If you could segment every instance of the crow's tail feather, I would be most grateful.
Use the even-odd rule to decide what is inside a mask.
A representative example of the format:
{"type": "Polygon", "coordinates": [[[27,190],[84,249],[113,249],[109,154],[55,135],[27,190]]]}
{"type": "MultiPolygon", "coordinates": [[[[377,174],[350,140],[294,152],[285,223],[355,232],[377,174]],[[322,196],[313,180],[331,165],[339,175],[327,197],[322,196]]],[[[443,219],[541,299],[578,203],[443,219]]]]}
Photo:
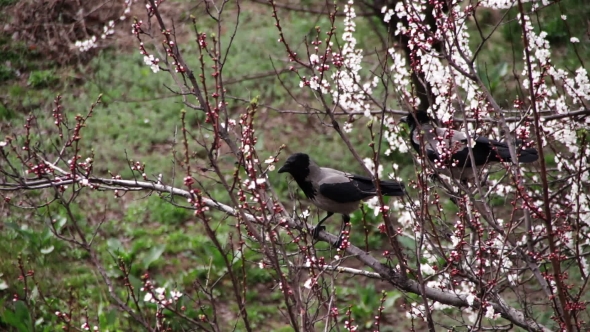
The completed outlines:
{"type": "Polygon", "coordinates": [[[394,181],[380,181],[380,185],[381,193],[386,196],[403,196],[405,193],[405,186],[403,183],[394,181]]]}
{"type": "Polygon", "coordinates": [[[527,148],[529,149],[524,149],[520,151],[519,162],[526,163],[530,163],[536,161],[539,157],[538,152],[536,149],[532,148],[527,148]]]}

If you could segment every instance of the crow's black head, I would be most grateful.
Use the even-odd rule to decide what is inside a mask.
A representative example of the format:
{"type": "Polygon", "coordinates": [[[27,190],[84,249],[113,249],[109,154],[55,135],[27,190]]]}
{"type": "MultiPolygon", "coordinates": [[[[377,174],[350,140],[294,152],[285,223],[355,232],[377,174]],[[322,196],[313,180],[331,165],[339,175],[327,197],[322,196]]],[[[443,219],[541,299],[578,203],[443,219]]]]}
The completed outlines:
{"type": "Polygon", "coordinates": [[[309,173],[310,159],[308,155],[303,153],[296,153],[290,156],[289,156],[285,163],[278,171],[278,173],[282,173],[287,172],[291,174],[295,179],[304,179],[309,173]]]}
{"type": "Polygon", "coordinates": [[[410,128],[414,128],[416,125],[416,120],[417,120],[419,124],[425,124],[430,122],[431,120],[426,111],[417,110],[415,114],[409,113],[408,116],[407,116],[401,119],[401,122],[407,123],[410,128]]]}

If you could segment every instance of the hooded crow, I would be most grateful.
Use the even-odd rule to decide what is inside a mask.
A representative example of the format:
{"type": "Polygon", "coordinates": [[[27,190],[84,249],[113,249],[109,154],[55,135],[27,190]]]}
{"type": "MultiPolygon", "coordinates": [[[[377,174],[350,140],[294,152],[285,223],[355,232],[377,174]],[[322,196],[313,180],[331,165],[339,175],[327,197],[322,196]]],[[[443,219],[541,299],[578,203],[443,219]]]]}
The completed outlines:
{"type": "MultiPolygon", "coordinates": [[[[370,199],[378,194],[371,178],[343,172],[338,170],[318,166],[306,153],[295,153],[288,158],[283,166],[279,169],[278,173],[287,172],[291,174],[305,195],[317,207],[328,212],[327,216],[320,221],[314,230],[314,238],[318,235],[320,231],[324,230],[322,223],[335,213],[343,214],[343,226],[350,221],[349,214],[358,209],[360,202],[370,199]]],[[[381,194],[387,196],[402,196],[406,193],[404,183],[393,181],[379,181],[381,194]]],[[[335,246],[340,244],[336,242],[335,246]]]]}
{"type": "MultiPolygon", "coordinates": [[[[402,118],[401,121],[407,123],[410,129],[411,144],[418,153],[422,153],[421,144],[421,135],[424,143],[424,148],[428,158],[437,165],[442,164],[450,168],[452,176],[463,181],[474,178],[468,144],[467,135],[463,132],[451,129],[434,127],[431,123],[431,119],[425,111],[416,111],[415,116],[411,113],[406,117],[402,118]],[[441,158],[442,151],[448,151],[447,155],[441,158]],[[420,124],[420,129],[416,124],[420,124]]],[[[476,166],[481,166],[496,162],[510,162],[511,160],[508,144],[480,136],[475,136],[471,138],[473,156],[476,166]]],[[[517,151],[518,155],[518,162],[525,163],[530,163],[538,160],[538,151],[534,148],[524,148],[517,151]]],[[[515,142],[521,146],[522,141],[515,142]]]]}

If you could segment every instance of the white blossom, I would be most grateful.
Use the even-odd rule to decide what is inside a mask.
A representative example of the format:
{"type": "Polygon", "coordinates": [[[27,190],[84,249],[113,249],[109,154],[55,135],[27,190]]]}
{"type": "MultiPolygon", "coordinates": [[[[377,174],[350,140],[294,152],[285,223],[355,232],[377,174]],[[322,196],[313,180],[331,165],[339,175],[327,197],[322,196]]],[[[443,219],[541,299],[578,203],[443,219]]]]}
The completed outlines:
{"type": "Polygon", "coordinates": [[[80,52],[85,52],[93,48],[97,47],[96,41],[97,41],[96,35],[89,38],[90,39],[80,41],[76,41],[74,45],[78,48],[80,52]]]}
{"type": "Polygon", "coordinates": [[[310,56],[310,60],[311,64],[317,64],[319,61],[319,56],[316,54],[311,54],[310,56]]]}
{"type": "Polygon", "coordinates": [[[103,26],[103,34],[101,35],[101,39],[105,39],[108,36],[114,34],[115,30],[114,29],[114,21],[112,20],[110,21],[109,21],[107,25],[103,26]]]}
{"type": "Polygon", "coordinates": [[[301,218],[305,219],[309,217],[310,215],[310,210],[308,209],[304,210],[299,216],[301,218]]]}
{"type": "Polygon", "coordinates": [[[174,290],[170,292],[170,295],[173,300],[176,301],[181,297],[183,296],[183,293],[180,292],[176,290],[174,290]]]}
{"type": "Polygon", "coordinates": [[[144,56],[144,63],[149,66],[154,73],[156,73],[161,70],[160,69],[158,64],[160,60],[152,55],[148,55],[150,56],[144,56]]]}
{"type": "Polygon", "coordinates": [[[151,303],[156,302],[153,299],[153,298],[152,294],[148,292],[148,293],[145,294],[143,300],[146,302],[153,302],[151,303]]]}

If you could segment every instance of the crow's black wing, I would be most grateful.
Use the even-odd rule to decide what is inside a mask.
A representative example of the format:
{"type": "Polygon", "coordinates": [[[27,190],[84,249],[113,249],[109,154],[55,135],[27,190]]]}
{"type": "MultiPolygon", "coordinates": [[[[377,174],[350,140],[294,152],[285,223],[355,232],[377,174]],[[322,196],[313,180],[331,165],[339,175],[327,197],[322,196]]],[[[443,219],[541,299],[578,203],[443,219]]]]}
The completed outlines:
{"type": "MultiPolygon", "coordinates": [[[[406,192],[404,183],[392,180],[379,180],[379,184],[382,195],[387,196],[404,196],[406,192]]],[[[349,174],[349,176],[352,180],[356,182],[360,189],[365,192],[370,193],[373,195],[377,195],[377,191],[374,185],[373,180],[369,177],[362,176],[353,174],[349,174]]]]}
{"type": "Polygon", "coordinates": [[[481,144],[490,148],[494,147],[499,148],[508,149],[508,145],[504,142],[497,141],[483,136],[478,136],[475,140],[476,144],[481,144]]]}
{"type": "MultiPolygon", "coordinates": [[[[508,146],[506,143],[493,140],[483,136],[478,136],[473,139],[474,144],[472,150],[475,163],[478,166],[484,165],[491,162],[510,161],[510,156],[508,146]]],[[[457,163],[457,167],[471,167],[471,160],[469,154],[469,149],[467,145],[463,149],[457,150],[452,157],[457,163]]]]}
{"type": "MultiPolygon", "coordinates": [[[[490,153],[490,161],[499,161],[508,162],[512,159],[510,154],[509,147],[507,142],[503,142],[490,139],[483,137],[479,137],[476,141],[477,144],[483,144],[487,143],[487,147],[491,150],[490,153]]],[[[536,161],[538,158],[538,151],[534,148],[522,148],[523,142],[522,140],[515,140],[515,150],[518,156],[518,162],[528,163],[536,161]]]]}
{"type": "Polygon", "coordinates": [[[322,180],[319,186],[319,190],[320,194],[329,199],[339,203],[346,203],[357,202],[376,195],[376,191],[371,178],[350,174],[339,175],[326,178],[322,180]]]}

